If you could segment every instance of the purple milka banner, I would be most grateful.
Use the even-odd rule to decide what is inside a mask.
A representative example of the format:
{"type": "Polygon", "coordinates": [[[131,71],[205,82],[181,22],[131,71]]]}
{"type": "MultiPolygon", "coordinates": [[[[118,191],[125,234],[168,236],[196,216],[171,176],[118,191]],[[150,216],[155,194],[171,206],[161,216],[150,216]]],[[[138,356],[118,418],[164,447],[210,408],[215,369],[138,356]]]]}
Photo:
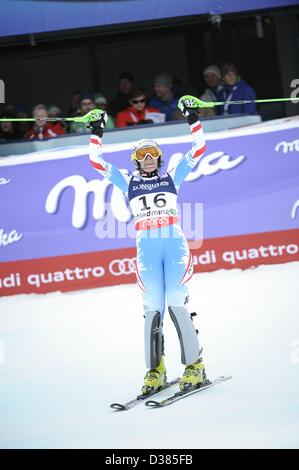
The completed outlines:
{"type": "MultiPolygon", "coordinates": [[[[133,223],[125,198],[120,191],[105,180],[91,167],[87,154],[64,159],[60,149],[61,158],[21,164],[9,164],[10,158],[0,161],[0,262],[12,261],[131,247],[135,245],[135,239],[117,237],[106,239],[99,239],[96,233],[96,222],[105,220],[105,203],[110,203],[109,217],[122,222],[123,227],[133,223]]],[[[203,203],[203,234],[205,239],[299,228],[299,136],[298,127],[292,127],[270,131],[266,128],[257,134],[241,135],[232,132],[230,137],[220,138],[211,134],[207,135],[207,149],[205,155],[180,188],[178,203],[203,203]]],[[[162,143],[164,170],[170,168],[191,147],[189,142],[179,142],[174,143],[162,143]]],[[[129,148],[125,150],[107,152],[106,159],[119,167],[132,172],[129,148]]],[[[17,162],[26,161],[26,157],[19,156],[17,162]]],[[[64,152],[78,154],[75,148],[64,152]]]]}

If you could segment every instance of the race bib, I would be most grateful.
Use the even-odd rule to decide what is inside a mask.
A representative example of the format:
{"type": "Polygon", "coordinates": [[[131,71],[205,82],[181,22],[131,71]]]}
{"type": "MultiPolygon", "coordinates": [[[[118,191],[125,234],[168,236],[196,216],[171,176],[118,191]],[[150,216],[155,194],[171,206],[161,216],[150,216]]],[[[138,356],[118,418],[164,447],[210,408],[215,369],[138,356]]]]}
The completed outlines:
{"type": "Polygon", "coordinates": [[[130,204],[135,221],[135,226],[137,230],[143,230],[161,227],[178,222],[178,212],[176,207],[177,195],[173,193],[166,192],[160,191],[162,192],[153,192],[137,196],[131,199],[130,204]]]}

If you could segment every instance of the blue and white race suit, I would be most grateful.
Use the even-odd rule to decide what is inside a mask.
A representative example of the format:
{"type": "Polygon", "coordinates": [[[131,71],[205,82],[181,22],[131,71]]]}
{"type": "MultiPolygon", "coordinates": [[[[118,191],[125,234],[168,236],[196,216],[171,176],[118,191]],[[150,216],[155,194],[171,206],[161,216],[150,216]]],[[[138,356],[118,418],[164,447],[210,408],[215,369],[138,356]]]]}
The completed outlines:
{"type": "Polygon", "coordinates": [[[107,162],[103,159],[101,138],[92,134],[90,140],[90,161],[94,168],[102,175],[123,191],[128,198],[135,221],[137,253],[136,271],[138,284],[141,289],[145,313],[145,359],[148,367],[156,367],[163,350],[163,337],[162,328],[166,302],[179,336],[183,363],[187,364],[195,362],[199,355],[200,349],[194,326],[186,306],[188,299],[188,290],[186,283],[191,278],[193,271],[192,259],[186,238],[179,224],[177,205],[177,195],[180,186],[205,152],[205,140],[201,125],[198,121],[190,126],[193,139],[192,147],[172,170],[162,175],[150,177],[124,175],[117,167],[107,162]]]}

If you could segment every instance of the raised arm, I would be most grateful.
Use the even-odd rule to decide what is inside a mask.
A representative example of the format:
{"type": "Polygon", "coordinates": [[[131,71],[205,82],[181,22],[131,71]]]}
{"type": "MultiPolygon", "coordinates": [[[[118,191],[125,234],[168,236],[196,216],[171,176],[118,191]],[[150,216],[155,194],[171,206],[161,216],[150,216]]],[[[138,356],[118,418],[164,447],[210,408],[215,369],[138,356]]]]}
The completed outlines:
{"type": "Polygon", "coordinates": [[[115,166],[107,162],[103,159],[102,140],[103,133],[104,127],[107,121],[107,114],[104,112],[102,112],[99,120],[89,123],[92,130],[92,133],[90,137],[89,154],[90,162],[95,169],[97,171],[104,177],[108,179],[115,185],[121,189],[125,193],[127,193],[128,187],[129,177],[127,177],[115,166]]]}
{"type": "Polygon", "coordinates": [[[190,107],[190,101],[185,102],[182,98],[179,103],[179,107],[186,118],[190,127],[191,132],[192,136],[192,148],[187,152],[174,169],[170,171],[170,173],[174,181],[175,185],[177,189],[196,165],[204,153],[206,148],[204,135],[201,124],[198,118],[198,114],[195,107],[194,108],[190,107]]]}

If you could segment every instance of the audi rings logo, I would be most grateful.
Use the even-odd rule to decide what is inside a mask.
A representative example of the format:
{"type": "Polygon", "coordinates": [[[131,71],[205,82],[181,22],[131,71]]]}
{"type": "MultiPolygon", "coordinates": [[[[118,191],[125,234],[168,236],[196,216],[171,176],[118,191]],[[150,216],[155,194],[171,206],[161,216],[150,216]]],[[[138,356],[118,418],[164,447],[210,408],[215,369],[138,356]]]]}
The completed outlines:
{"type": "Polygon", "coordinates": [[[116,259],[110,262],[109,266],[109,270],[112,275],[117,276],[135,274],[136,272],[135,262],[136,264],[136,258],[125,258],[123,259],[116,259]]]}

